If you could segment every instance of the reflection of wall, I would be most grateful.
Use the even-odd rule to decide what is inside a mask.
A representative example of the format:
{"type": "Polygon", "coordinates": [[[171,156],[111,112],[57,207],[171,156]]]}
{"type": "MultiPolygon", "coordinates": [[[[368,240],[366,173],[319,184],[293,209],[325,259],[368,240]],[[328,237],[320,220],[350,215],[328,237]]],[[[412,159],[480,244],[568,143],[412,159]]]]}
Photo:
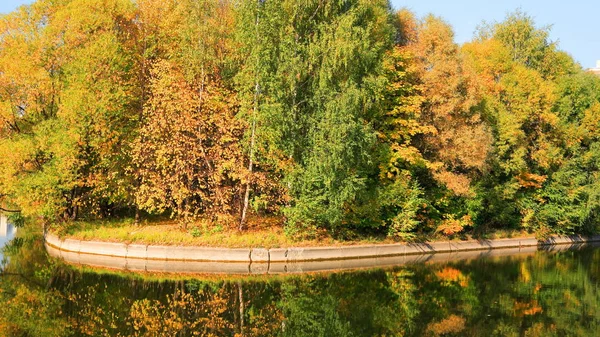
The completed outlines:
{"type": "MultiPolygon", "coordinates": [[[[12,238],[16,232],[16,227],[14,227],[11,223],[10,224],[6,215],[0,214],[0,238],[12,238]]],[[[0,248],[2,246],[1,242],[0,244],[0,248]]]]}
{"type": "Polygon", "coordinates": [[[0,215],[0,237],[7,237],[8,235],[9,228],[8,224],[8,220],[6,216],[1,214],[0,215]]]}

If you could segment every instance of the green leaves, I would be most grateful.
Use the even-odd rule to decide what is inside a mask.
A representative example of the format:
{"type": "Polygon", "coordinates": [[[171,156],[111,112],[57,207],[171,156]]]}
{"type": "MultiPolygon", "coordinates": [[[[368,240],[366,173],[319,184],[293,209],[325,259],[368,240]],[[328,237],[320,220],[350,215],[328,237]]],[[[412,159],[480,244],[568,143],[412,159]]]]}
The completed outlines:
{"type": "Polygon", "coordinates": [[[281,215],[287,222],[287,232],[299,236],[360,231],[408,237],[419,231],[434,233],[459,226],[496,225],[571,232],[590,227],[596,218],[597,150],[600,128],[600,79],[586,73],[549,38],[548,28],[537,28],[532,18],[520,12],[508,15],[505,21],[484,27],[473,41],[462,46],[455,43],[452,27],[434,15],[419,19],[405,9],[393,15],[386,0],[293,1],[289,0],[198,1],[118,0],[41,0],[0,20],[0,189],[2,202],[17,206],[27,215],[41,215],[50,220],[129,214],[140,209],[152,214],[170,214],[187,222],[199,216],[214,218],[240,216],[242,229],[249,212],[281,215]]]}
{"type": "MultiPolygon", "coordinates": [[[[257,119],[259,144],[265,144],[257,158],[267,161],[274,159],[284,175],[283,179],[293,201],[285,212],[290,227],[308,224],[333,230],[343,223],[349,208],[356,204],[368,188],[368,182],[375,171],[372,154],[376,139],[374,130],[370,123],[378,108],[374,98],[379,97],[381,88],[374,79],[381,75],[381,61],[390,41],[392,30],[387,20],[388,12],[387,4],[383,1],[368,4],[360,1],[342,2],[336,1],[319,4],[311,2],[300,3],[267,1],[255,7],[258,11],[241,12],[243,23],[254,23],[240,28],[240,35],[249,39],[241,42],[249,54],[240,77],[240,92],[249,91],[253,84],[260,85],[260,98],[257,119]],[[255,75],[242,77],[247,70],[255,75]],[[278,158],[271,158],[271,153],[278,153],[278,158]]],[[[245,3],[251,8],[254,1],[245,3]]]]}

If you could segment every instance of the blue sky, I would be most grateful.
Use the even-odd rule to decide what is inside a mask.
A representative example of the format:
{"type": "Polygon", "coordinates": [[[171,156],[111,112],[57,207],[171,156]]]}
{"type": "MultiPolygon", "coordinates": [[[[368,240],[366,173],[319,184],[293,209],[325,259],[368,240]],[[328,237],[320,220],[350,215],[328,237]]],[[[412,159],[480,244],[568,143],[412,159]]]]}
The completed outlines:
{"type": "Polygon", "coordinates": [[[31,3],[34,1],[16,0],[0,0],[0,13],[7,13],[16,9],[19,5],[31,3]]]}
{"type": "Polygon", "coordinates": [[[570,54],[586,68],[595,67],[596,60],[600,60],[600,1],[596,0],[463,0],[390,0],[395,8],[407,7],[420,16],[430,13],[440,16],[453,26],[456,36],[456,41],[462,43],[470,40],[477,26],[484,20],[488,22],[502,21],[506,16],[506,14],[519,8],[524,12],[533,17],[538,26],[552,25],[551,30],[551,39],[559,42],[559,47],[570,54]]]}
{"type": "MultiPolygon", "coordinates": [[[[476,28],[482,21],[492,22],[503,20],[506,14],[520,8],[535,19],[538,26],[552,25],[551,40],[558,40],[560,48],[569,53],[586,68],[595,66],[596,60],[600,60],[600,1],[596,0],[461,0],[390,0],[395,8],[407,7],[420,16],[432,13],[443,18],[454,27],[457,42],[462,43],[471,39],[476,28]]],[[[10,12],[22,4],[33,2],[29,0],[0,0],[0,13],[10,12]]]]}

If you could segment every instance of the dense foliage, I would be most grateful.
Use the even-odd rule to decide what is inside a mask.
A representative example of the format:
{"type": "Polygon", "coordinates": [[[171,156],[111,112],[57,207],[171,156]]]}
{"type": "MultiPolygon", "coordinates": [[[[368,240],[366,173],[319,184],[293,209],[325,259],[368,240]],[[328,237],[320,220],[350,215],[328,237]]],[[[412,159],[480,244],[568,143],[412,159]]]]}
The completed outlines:
{"type": "Polygon", "coordinates": [[[550,39],[548,29],[537,27],[530,17],[518,11],[504,21],[481,27],[471,43],[456,45],[451,27],[438,17],[415,18],[408,10],[393,11],[386,0],[303,1],[281,0],[41,0],[0,18],[0,206],[52,221],[140,214],[171,215],[186,223],[202,218],[243,228],[249,215],[279,215],[289,234],[310,237],[324,230],[341,235],[363,231],[407,238],[417,232],[453,234],[476,227],[524,229],[546,233],[568,233],[597,230],[600,205],[600,78],[586,72],[550,39]]]}

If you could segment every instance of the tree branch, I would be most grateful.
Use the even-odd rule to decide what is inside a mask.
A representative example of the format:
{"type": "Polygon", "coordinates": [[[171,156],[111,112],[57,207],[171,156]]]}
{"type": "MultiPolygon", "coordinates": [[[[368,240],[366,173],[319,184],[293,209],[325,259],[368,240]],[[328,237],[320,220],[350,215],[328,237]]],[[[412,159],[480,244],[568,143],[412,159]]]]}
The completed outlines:
{"type": "Polygon", "coordinates": [[[21,210],[12,210],[6,209],[2,207],[0,207],[0,211],[2,212],[11,213],[21,213],[21,210]]]}

